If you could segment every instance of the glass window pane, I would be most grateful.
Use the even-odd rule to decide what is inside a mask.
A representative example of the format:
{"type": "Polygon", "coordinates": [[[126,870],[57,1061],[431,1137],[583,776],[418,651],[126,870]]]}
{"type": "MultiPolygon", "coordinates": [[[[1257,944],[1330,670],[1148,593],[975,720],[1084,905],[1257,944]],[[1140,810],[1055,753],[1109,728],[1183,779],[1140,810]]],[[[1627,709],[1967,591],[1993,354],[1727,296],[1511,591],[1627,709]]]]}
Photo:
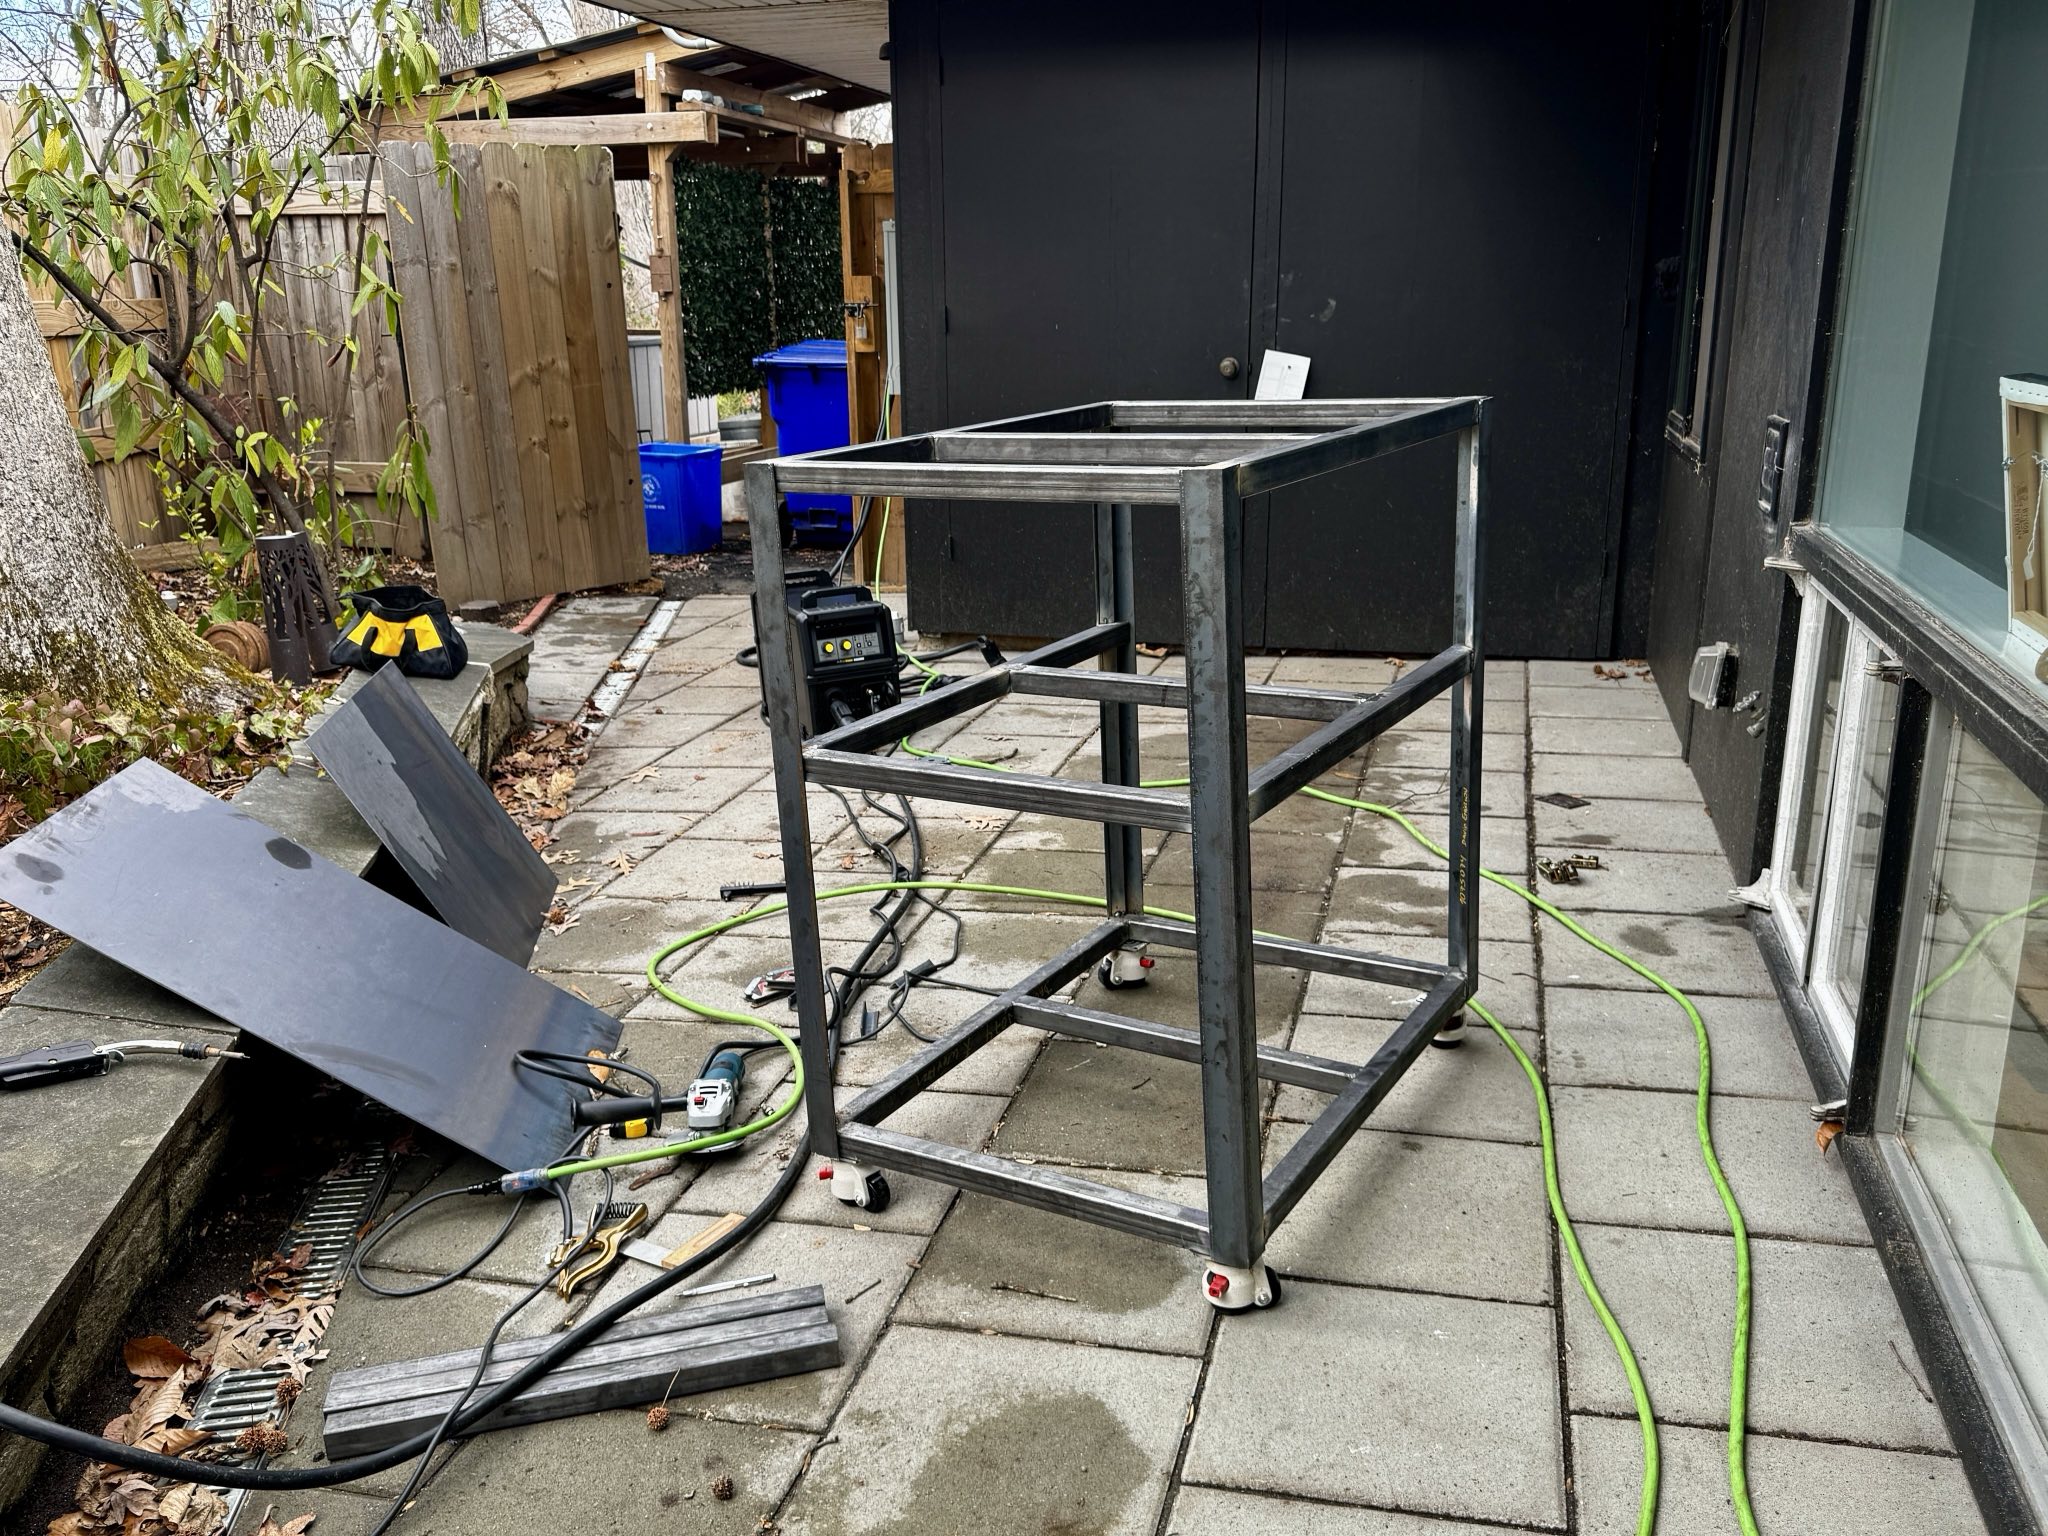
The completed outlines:
{"type": "Polygon", "coordinates": [[[1957,729],[1950,749],[1927,888],[1930,908],[1910,975],[1901,1132],[1983,1306],[2038,1416],[2048,1407],[2048,1330],[2040,1325],[2048,1299],[2048,1250],[2040,1231],[2048,1210],[2048,861],[2048,821],[2042,804],[1984,749],[1957,729]]]}
{"type": "MultiPolygon", "coordinates": [[[[2033,685],[2040,636],[2007,614],[2006,379],[2048,374],[2048,287],[2038,282],[2039,254],[2048,235],[2048,159],[2039,149],[2041,86],[2048,63],[2048,8],[2033,0],[1888,0],[1874,23],[1830,388],[1818,515],[1830,529],[2033,685]]],[[[2024,466],[2039,426],[2038,412],[2023,411],[2010,455],[2024,466]]]]}
{"type": "MultiPolygon", "coordinates": [[[[1833,919],[1832,976],[1841,999],[1853,1017],[1860,999],[1871,923],[1876,863],[1892,763],[1900,689],[1894,684],[1873,680],[1864,687],[1858,723],[1858,749],[1853,781],[1841,787],[1850,798],[1838,860],[1840,882],[1839,903],[1833,919]]],[[[1875,647],[1859,647],[1859,655],[1875,659],[1875,647]]]]}
{"type": "Polygon", "coordinates": [[[1838,718],[1844,684],[1848,625],[1841,612],[1830,607],[1824,622],[1812,702],[1812,716],[1800,778],[1805,798],[1795,812],[1797,818],[1789,881],[1789,895],[1802,923],[1810,925],[1825,846],[1825,830],[1833,775],[1838,718]]]}

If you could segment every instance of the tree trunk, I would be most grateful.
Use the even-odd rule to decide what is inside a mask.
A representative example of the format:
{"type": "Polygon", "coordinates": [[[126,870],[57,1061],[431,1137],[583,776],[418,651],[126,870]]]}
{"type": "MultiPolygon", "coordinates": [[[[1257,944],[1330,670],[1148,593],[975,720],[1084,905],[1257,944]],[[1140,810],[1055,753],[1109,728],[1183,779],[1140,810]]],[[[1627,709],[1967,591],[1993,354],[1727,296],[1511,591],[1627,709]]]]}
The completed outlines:
{"type": "Polygon", "coordinates": [[[115,537],[97,484],[89,470],[58,391],[48,351],[33,313],[13,238],[0,226],[0,419],[0,622],[0,693],[52,693],[106,710],[144,701],[166,708],[220,708],[251,695],[253,683],[173,616],[115,537]]]}

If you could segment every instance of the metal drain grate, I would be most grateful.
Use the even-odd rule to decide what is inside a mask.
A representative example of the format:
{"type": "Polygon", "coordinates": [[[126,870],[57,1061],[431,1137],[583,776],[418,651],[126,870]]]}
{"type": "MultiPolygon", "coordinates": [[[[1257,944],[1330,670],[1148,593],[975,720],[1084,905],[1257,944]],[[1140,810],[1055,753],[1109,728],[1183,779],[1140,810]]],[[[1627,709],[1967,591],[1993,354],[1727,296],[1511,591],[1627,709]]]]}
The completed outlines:
{"type": "MultiPolygon", "coordinates": [[[[285,1254],[304,1246],[311,1248],[308,1264],[293,1284],[295,1296],[322,1296],[338,1289],[363,1226],[372,1218],[386,1191],[392,1164],[381,1142],[364,1147],[350,1171],[322,1179],[311,1191],[277,1247],[285,1254]]],[[[216,1439],[231,1442],[245,1430],[274,1417],[279,1384],[291,1376],[290,1367],[281,1365],[222,1370],[207,1380],[195,1402],[191,1426],[206,1431],[216,1439]]],[[[233,1528],[248,1492],[215,1487],[229,1502],[228,1529],[233,1528]]]]}
{"type": "Polygon", "coordinates": [[[224,1370],[211,1377],[201,1389],[190,1425],[220,1439],[232,1439],[244,1430],[271,1418],[275,1409],[277,1385],[291,1375],[289,1368],[281,1365],[224,1370]]]}
{"type": "Polygon", "coordinates": [[[287,1254],[301,1246],[311,1247],[309,1264],[295,1282],[294,1293],[300,1296],[319,1296],[338,1289],[362,1227],[373,1216],[390,1176],[390,1159],[381,1144],[365,1150],[357,1167],[348,1173],[331,1176],[317,1185],[292,1223],[278,1248],[287,1254]]]}

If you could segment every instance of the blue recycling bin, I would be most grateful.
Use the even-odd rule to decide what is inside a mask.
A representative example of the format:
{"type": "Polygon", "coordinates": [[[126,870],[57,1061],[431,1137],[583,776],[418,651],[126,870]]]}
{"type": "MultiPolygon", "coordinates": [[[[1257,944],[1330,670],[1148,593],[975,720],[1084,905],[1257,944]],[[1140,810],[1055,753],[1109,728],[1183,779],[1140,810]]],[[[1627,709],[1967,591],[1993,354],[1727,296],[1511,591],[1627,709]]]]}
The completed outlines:
{"type": "MultiPolygon", "coordinates": [[[[768,410],[776,425],[778,454],[788,455],[846,446],[850,440],[845,341],[817,339],[790,344],[754,358],[762,374],[768,410]]],[[[852,497],[795,493],[784,497],[796,537],[843,541],[852,535],[852,497]]]]}
{"type": "Polygon", "coordinates": [[[721,445],[714,444],[651,442],[638,445],[641,481],[649,551],[653,554],[693,554],[716,548],[721,541],[722,504],[721,445]]]}

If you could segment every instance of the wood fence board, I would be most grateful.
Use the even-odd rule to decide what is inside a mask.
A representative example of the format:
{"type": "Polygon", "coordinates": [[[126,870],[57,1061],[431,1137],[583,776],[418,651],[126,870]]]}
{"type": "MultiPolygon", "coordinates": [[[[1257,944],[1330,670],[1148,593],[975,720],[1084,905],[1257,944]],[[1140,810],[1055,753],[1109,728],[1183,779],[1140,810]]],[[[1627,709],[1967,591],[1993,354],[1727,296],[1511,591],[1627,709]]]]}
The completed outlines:
{"type": "Polygon", "coordinates": [[[597,350],[595,309],[590,268],[591,243],[585,232],[577,149],[555,149],[544,151],[551,232],[566,342],[562,361],[569,401],[569,433],[575,439],[577,484],[573,518],[570,522],[571,544],[593,569],[605,563],[609,529],[600,529],[597,512],[607,499],[602,489],[609,458],[604,432],[605,396],[602,369],[590,366],[597,350]],[[570,348],[584,355],[571,357],[570,348]]]}
{"type": "MultiPolygon", "coordinates": [[[[448,196],[432,197],[432,183],[422,218],[438,318],[434,340],[440,344],[440,371],[449,401],[449,437],[455,453],[455,503],[463,524],[463,563],[453,571],[441,560],[433,567],[442,595],[453,606],[496,595],[506,585],[500,550],[500,523],[491,516],[477,516],[477,509],[489,499],[489,438],[495,425],[485,422],[477,381],[477,340],[492,337],[492,311],[481,307],[471,292],[461,249],[461,223],[448,196]]],[[[485,171],[477,152],[451,147],[448,163],[460,189],[464,207],[473,213],[485,202],[485,171]]]]}
{"type": "Polygon", "coordinates": [[[523,515],[506,522],[505,537],[518,541],[527,558],[523,596],[540,592],[542,575],[560,569],[559,550],[551,540],[554,485],[549,449],[550,430],[538,356],[543,339],[537,329],[530,286],[531,265],[521,207],[527,193],[516,148],[493,143],[481,149],[487,184],[488,214],[496,273],[494,286],[513,431],[511,460],[517,464],[524,498],[523,515]]]}
{"type": "Polygon", "coordinates": [[[428,245],[431,203],[443,194],[432,180],[430,155],[423,146],[392,146],[383,152],[386,198],[403,210],[389,219],[387,230],[395,285],[403,296],[399,323],[406,339],[405,368],[409,394],[428,441],[428,473],[436,491],[439,519],[434,535],[437,580],[446,592],[451,578],[458,589],[471,584],[467,527],[459,509],[465,489],[458,462],[458,445],[442,364],[449,327],[442,320],[428,245]]]}
{"type": "Polygon", "coordinates": [[[558,152],[541,146],[522,144],[514,147],[521,178],[521,222],[527,245],[525,296],[531,307],[535,366],[548,430],[547,453],[554,498],[542,531],[529,517],[529,533],[537,540],[546,537],[560,581],[593,566],[582,499],[581,446],[577,436],[568,357],[573,340],[564,310],[562,268],[557,259],[554,231],[552,171],[558,152]]]}
{"type": "Polygon", "coordinates": [[[578,156],[581,179],[581,216],[594,241],[592,258],[596,359],[604,384],[604,437],[610,469],[609,484],[599,502],[600,547],[617,562],[604,568],[620,572],[618,579],[636,579],[650,572],[638,460],[638,439],[633,394],[611,154],[607,151],[586,152],[578,156]]]}
{"type": "Polygon", "coordinates": [[[471,345],[479,421],[466,449],[477,465],[468,494],[456,500],[453,512],[491,541],[493,578],[473,581],[464,598],[488,599],[531,584],[532,561],[524,534],[526,502],[531,493],[516,458],[517,440],[500,316],[499,263],[490,213],[491,179],[489,164],[479,149],[450,149],[451,162],[458,167],[462,197],[459,216],[438,204],[432,216],[450,228],[459,260],[449,279],[459,284],[470,318],[466,344],[471,345]]]}

